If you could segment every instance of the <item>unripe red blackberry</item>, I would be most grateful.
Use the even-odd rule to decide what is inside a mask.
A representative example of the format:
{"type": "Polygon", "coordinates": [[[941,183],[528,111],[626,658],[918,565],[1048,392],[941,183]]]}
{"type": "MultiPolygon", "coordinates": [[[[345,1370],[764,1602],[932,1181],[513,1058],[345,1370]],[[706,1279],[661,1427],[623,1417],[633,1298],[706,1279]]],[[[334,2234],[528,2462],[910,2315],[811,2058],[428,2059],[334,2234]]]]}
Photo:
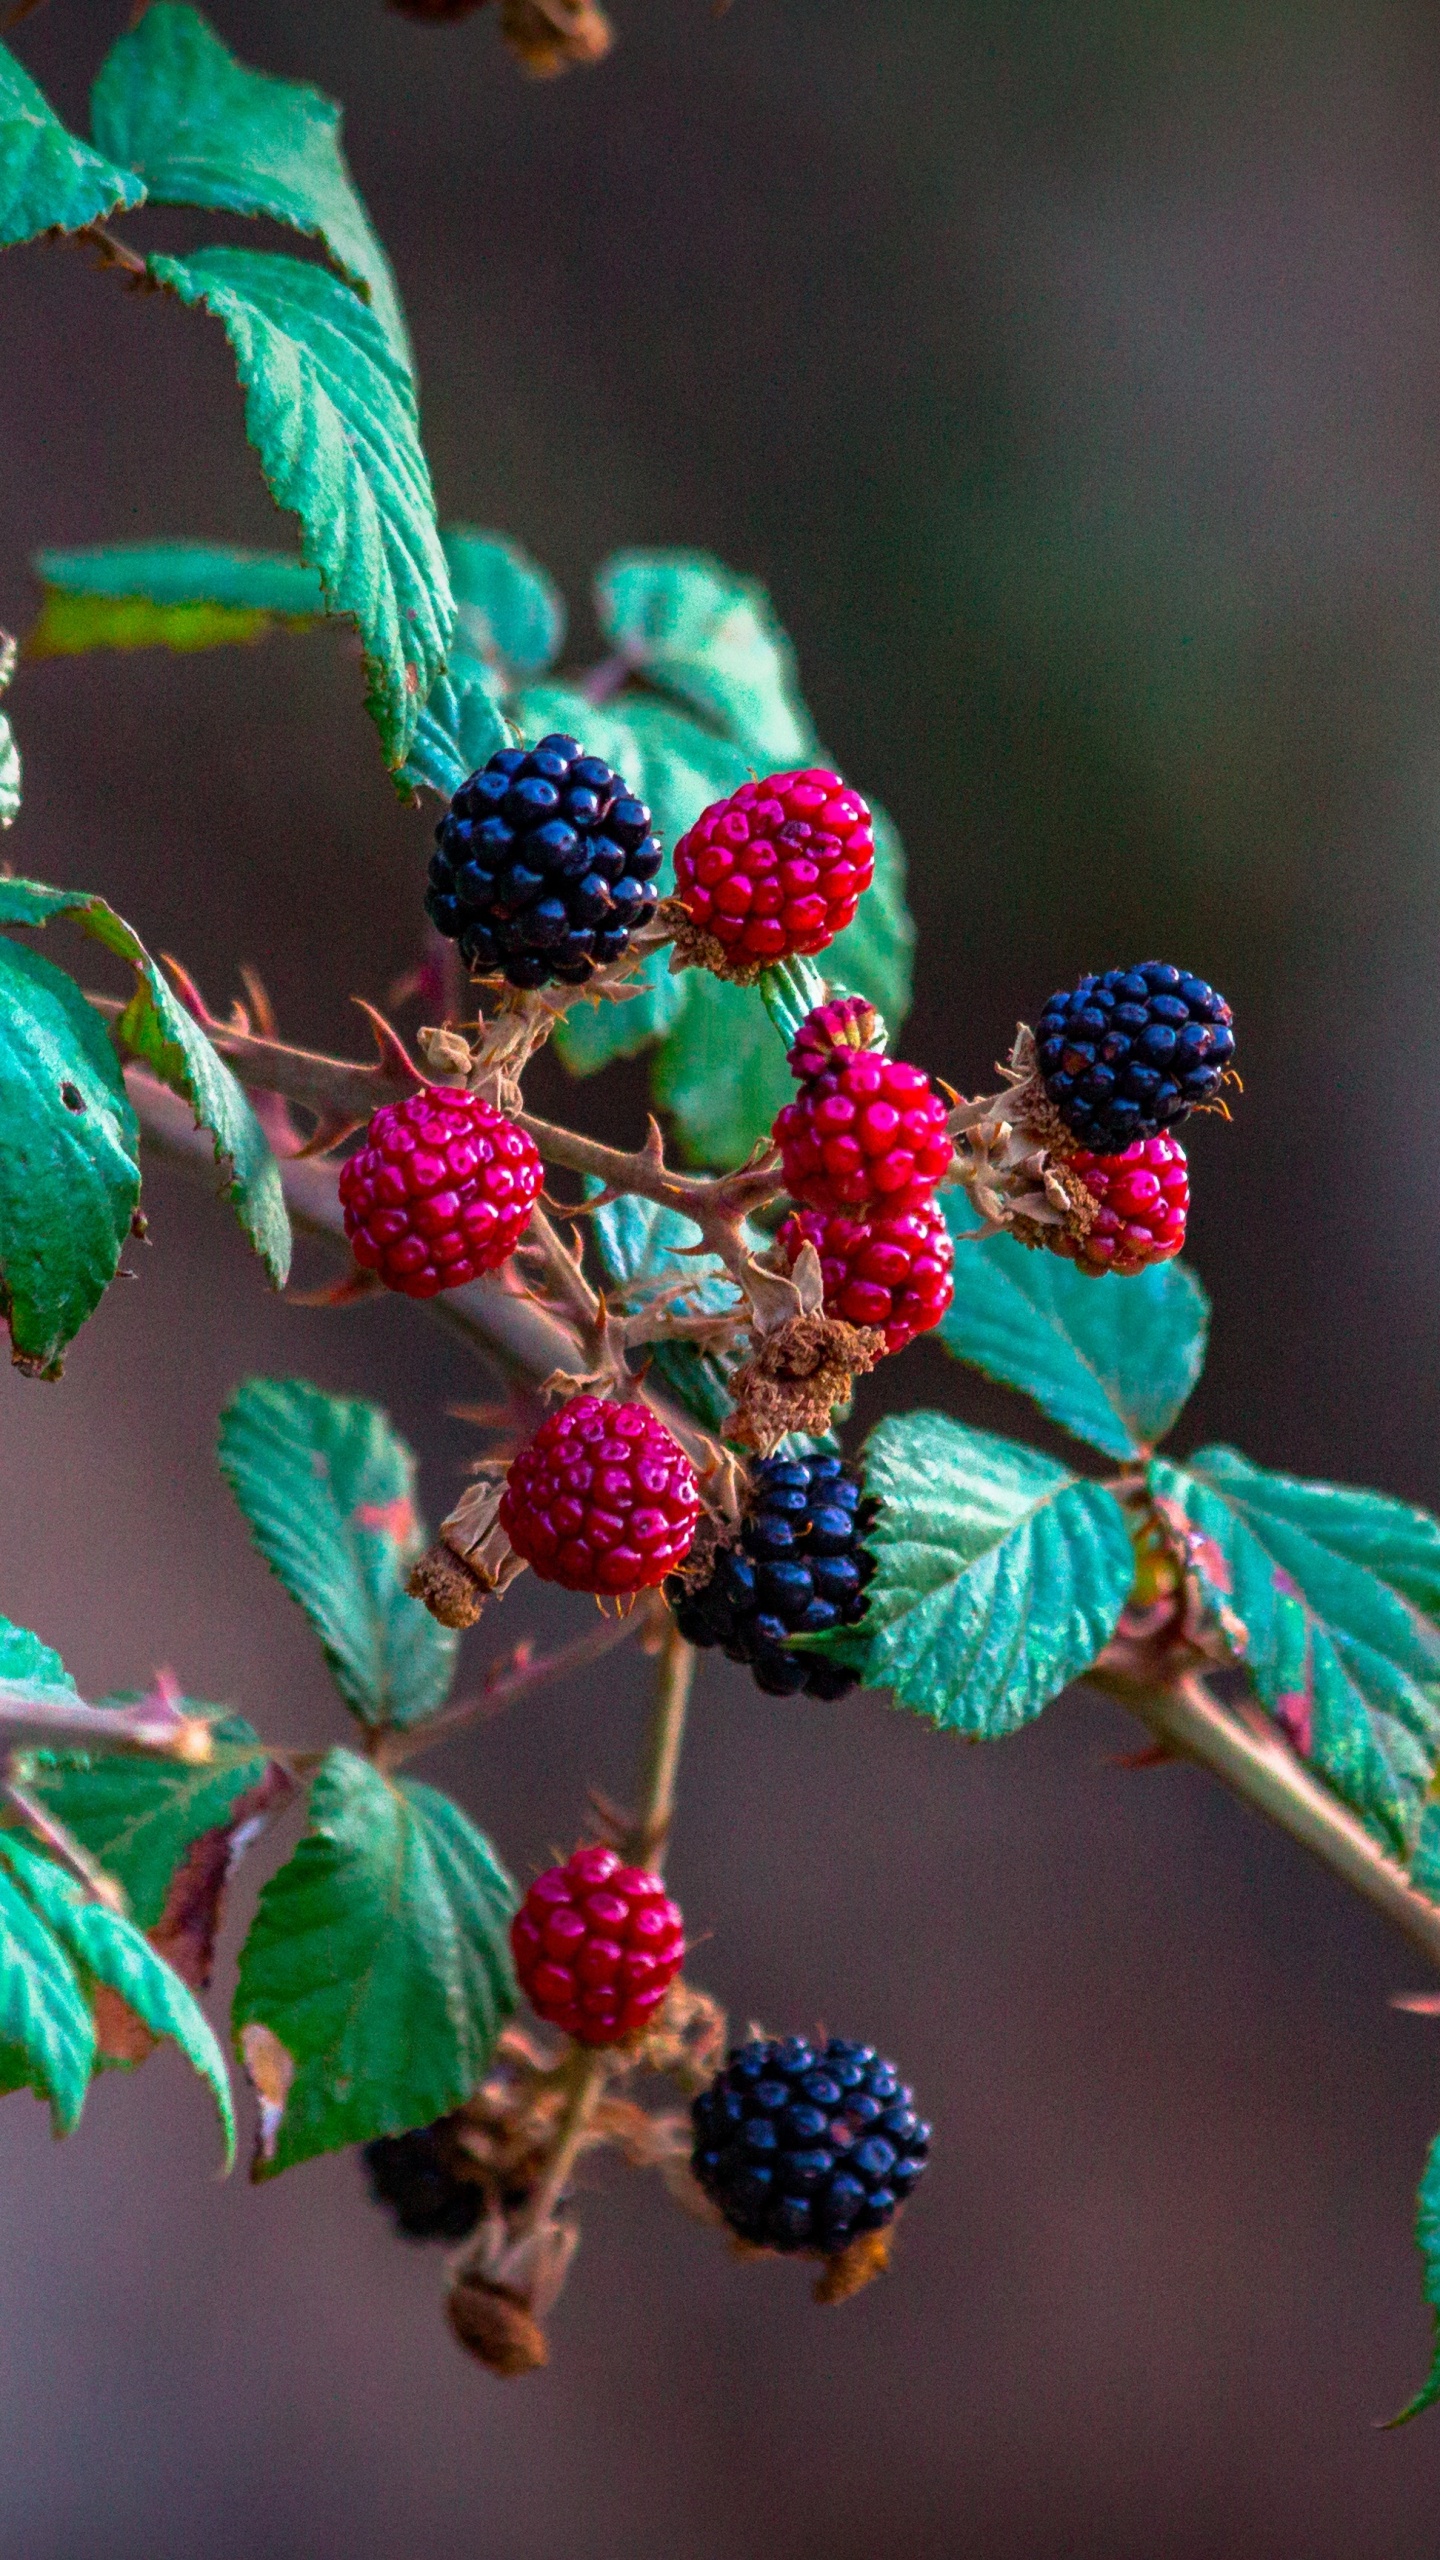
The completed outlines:
{"type": "Polygon", "coordinates": [[[580,1395],[553,1412],[511,1462],[498,1517],[514,1549],[542,1579],[594,1594],[627,1593],[658,1584],[683,1560],[693,1540],[702,1509],[692,1463],[658,1419],[641,1403],[580,1395]]]}
{"type": "Polygon", "coordinates": [[[511,1925],[511,1944],[520,1985],[540,2019],[585,2044],[602,2047],[626,2041],[648,2027],[681,1967],[685,1951],[682,1915],[656,1874],[624,1863],[616,1851],[602,1844],[581,1847],[565,1864],[548,1869],[534,1881],[511,1925]]]}
{"type": "Polygon", "coordinates": [[[766,965],[797,955],[817,954],[853,921],[859,899],[872,882],[874,863],[873,825],[865,802],[830,771],[806,768],[751,781],[705,810],[675,848],[676,892],[695,926],[722,946],[725,962],[736,974],[753,975],[766,965]]]}
{"type": "Polygon", "coordinates": [[[488,1101],[457,1089],[428,1086],[396,1103],[383,1105],[372,1116],[363,1145],[340,1167],[339,1188],[346,1234],[357,1262],[395,1291],[423,1300],[502,1265],[523,1235],[544,1180],[541,1160],[531,1138],[488,1101]]]}
{"type": "Polygon", "coordinates": [[[946,1102],[921,1069],[884,1056],[878,1017],[861,999],[841,999],[814,1009],[801,1026],[788,1058],[801,1092],[778,1113],[772,1134],[780,1148],[785,1185],[795,1199],[823,1209],[916,1206],[928,1198],[952,1161],[946,1102]]]}
{"type": "Polygon", "coordinates": [[[814,1245],[820,1259],[824,1285],[824,1313],[859,1327],[882,1330],[891,1354],[940,1322],[953,1296],[954,1248],[944,1216],[932,1197],[911,1210],[876,1209],[866,1213],[803,1209],[791,1215],[780,1231],[780,1243],[792,1267],[806,1242],[814,1245]]]}
{"type": "Polygon", "coordinates": [[[1179,1253],[1184,1246],[1189,1199],[1188,1167],[1179,1141],[1164,1134],[1134,1143],[1117,1155],[1101,1156],[1082,1150],[1065,1159],[1067,1171],[1078,1175],[1100,1206],[1088,1233],[1077,1239],[1056,1231],[1054,1247],[1074,1259],[1081,1270],[1096,1275],[1108,1272],[1129,1276],[1179,1253]]]}

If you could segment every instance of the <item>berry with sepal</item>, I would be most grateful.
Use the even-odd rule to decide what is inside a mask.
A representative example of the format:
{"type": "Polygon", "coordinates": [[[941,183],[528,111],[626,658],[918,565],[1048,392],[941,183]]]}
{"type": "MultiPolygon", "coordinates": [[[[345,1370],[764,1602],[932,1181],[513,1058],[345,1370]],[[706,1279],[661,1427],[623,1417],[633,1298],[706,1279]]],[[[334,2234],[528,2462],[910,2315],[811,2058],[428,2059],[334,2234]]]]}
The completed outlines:
{"type": "Polygon", "coordinates": [[[915,2113],[912,2092],[873,2047],[833,2037],[822,2044],[796,2036],[782,2040],[758,2038],[731,2050],[725,2066],[693,2103],[693,2173],[738,2237],[755,2247],[832,2256],[887,2225],[919,2181],[928,2157],[931,2130],[915,2113]]]}
{"type": "Polygon", "coordinates": [[[1116,1155],[1100,1156],[1083,1149],[1066,1160],[1066,1172],[1078,1177],[1099,1207],[1083,1235],[1061,1229],[1046,1237],[1054,1249],[1072,1257],[1080,1270],[1095,1275],[1109,1272],[1129,1277],[1183,1250],[1189,1202],[1188,1170],[1184,1151],[1177,1139],[1162,1134],[1136,1142],[1116,1155]]]}
{"type": "Polygon", "coordinates": [[[912,1209],[857,1212],[803,1209],[790,1216],[780,1232],[780,1244],[792,1267],[806,1243],[814,1244],[822,1266],[825,1314],[859,1327],[872,1327],[884,1332],[888,1352],[894,1353],[941,1321],[953,1296],[954,1248],[944,1216],[933,1198],[912,1209]]]}
{"type": "Polygon", "coordinates": [[[640,2036],[652,2022],[682,1964],[685,1950],[683,1920],[658,1874],[625,1863],[614,1849],[597,1844],[580,1847],[565,1864],[548,1869],[533,1882],[511,1925],[511,1944],[521,1988],[540,2018],[580,2042],[595,2046],[613,2045],[640,2036]]]}
{"type": "Polygon", "coordinates": [[[577,986],[622,955],[634,930],[654,917],[661,847],[651,832],[650,813],[607,762],[585,754],[577,739],[555,732],[531,750],[502,749],[460,787],[439,826],[426,897],[427,912],[439,932],[457,942],[472,975],[500,973],[516,988],[531,989],[553,982],[577,986]]]}
{"type": "Polygon", "coordinates": [[[542,1163],[530,1137],[488,1101],[460,1089],[429,1086],[373,1113],[363,1145],[340,1167],[339,1190],[346,1234],[358,1264],[397,1292],[423,1300],[500,1267],[523,1236],[544,1180],[542,1163]]]}
{"type": "Polygon", "coordinates": [[[691,1587],[677,1577],[666,1590],[679,1632],[697,1647],[721,1646],[731,1660],[747,1665],[765,1693],[839,1699],[857,1684],[855,1672],[821,1655],[793,1652],[786,1639],[854,1624],[864,1614],[864,1589],[875,1567],[863,1541],[877,1506],[865,1498],[859,1477],[832,1454],[767,1458],[751,1466],[749,1498],[737,1545],[717,1550],[707,1579],[691,1587]]]}
{"type": "Polygon", "coordinates": [[[1215,1102],[1235,1050],[1231,1008],[1208,983],[1165,962],[1148,962],[1133,969],[1114,969],[1081,978],[1076,988],[1052,996],[1035,1030],[1037,1067],[1049,1102],[1072,1137],[1096,1153],[1112,1155],[1183,1120],[1194,1109],[1215,1102]]]}
{"type": "Polygon", "coordinates": [[[864,801],[834,774],[819,768],[785,772],[747,783],[703,812],[675,848],[676,893],[691,922],[695,957],[722,975],[750,981],[768,966],[793,956],[817,954],[853,921],[859,899],[874,878],[874,842],[871,815],[864,801]]]}
{"type": "Polygon", "coordinates": [[[824,1209],[883,1207],[898,1210],[926,1201],[953,1161],[946,1101],[921,1069],[885,1056],[880,1019],[864,1000],[845,997],[817,1007],[804,1019],[788,1056],[800,1090],[795,1100],[782,1107],[773,1126],[787,1188],[796,1200],[824,1209]]]}
{"type": "Polygon", "coordinates": [[[643,1404],[582,1394],[551,1413],[510,1464],[498,1518],[514,1549],[542,1579],[598,1595],[624,1594],[659,1584],[688,1554],[702,1511],[694,1467],[666,1428],[643,1404]]]}

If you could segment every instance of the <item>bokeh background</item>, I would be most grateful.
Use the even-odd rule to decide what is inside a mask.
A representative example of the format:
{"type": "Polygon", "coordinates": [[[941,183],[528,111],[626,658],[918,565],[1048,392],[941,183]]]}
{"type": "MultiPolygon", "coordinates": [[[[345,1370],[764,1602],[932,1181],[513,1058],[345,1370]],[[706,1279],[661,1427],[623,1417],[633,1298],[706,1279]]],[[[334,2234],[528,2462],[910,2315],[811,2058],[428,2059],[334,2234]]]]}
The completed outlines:
{"type": "MultiPolygon", "coordinates": [[[[215,22],[243,56],[341,95],[353,164],[395,258],[416,333],[441,511],[517,535],[561,578],[585,656],[589,573],[619,543],[694,543],[770,583],[834,753],[905,831],[922,957],[907,1050],[974,1090],[1015,1023],[1073,970],[1164,951],[1216,978],[1238,1008],[1247,1090],[1234,1127],[1196,1132],[1193,1256],[1217,1301],[1214,1357],[1178,1441],[1231,1437],[1263,1461],[1440,1501],[1434,960],[1440,899],[1440,18],[1425,0],[810,0],[615,0],[623,44],[600,71],[527,86],[487,18],[425,30],[362,0],[215,0],[215,22]]],[[[262,2191],[216,2184],[205,2102],[172,2058],[102,2087],[63,2150],[27,2098],[0,2111],[0,2543],[32,2560],[873,2560],[1384,2559],[1433,2547],[1440,2421],[1377,2435],[1424,2367],[1410,2196],[1440,2105],[1438,2028],[1386,2006],[1420,1971],[1401,1941],[1196,1773],[1121,1771],[1132,1728],[1082,1692],[1007,1745],[971,1750],[874,1701],[773,1703],[713,1659],[702,1664],[672,1874],[703,1947],[695,1969],[738,2015],[871,2035],[903,2059],[940,2132],[891,2280],[842,2313],[815,2312],[798,2269],[739,2267],[637,2176],[597,2168],[548,2373],[502,2386],[466,2362],[439,2320],[437,2255],[398,2243],[341,2157],[262,2191]]],[[[221,1211],[156,1174],[149,1250],[82,1336],[59,1387],[0,1377],[2,1607],[58,1645],[91,1695],[165,1663],[284,1740],[339,1733],[317,1652],[250,1549],[212,1463],[215,1409],[247,1369],[381,1395],[421,1449],[432,1518],[452,1499],[470,1442],[447,1408],[484,1390],[466,1355],[404,1306],[301,1313],[271,1300],[221,1211]]],[[[352,989],[377,996],[411,955],[429,820],[394,804],[344,650],[323,636],[235,653],[39,665],[14,690],[28,800],[6,853],[35,875],[100,890],[220,999],[253,961],[294,1037],[353,1043],[352,989]]],[[[0,263],[0,623],[24,630],[35,546],[170,532],[275,540],[219,329],[44,246],[0,263]]],[[[629,1669],[610,1669],[457,1741],[436,1765],[524,1875],[575,1834],[587,1781],[623,1790],[641,1709],[629,1669]]],[[[74,123],[121,0],[50,0],[16,42],[74,123]]],[[[1023,1410],[921,1347],[883,1392],[1023,1430],[1023,1410]]],[[[569,1093],[547,1063],[542,1098],[615,1135],[637,1127],[639,1072],[569,1093]]],[[[142,214],[130,236],[168,246],[215,226],[142,214]]],[[[580,1604],[512,1602],[553,1635],[580,1604]]]]}

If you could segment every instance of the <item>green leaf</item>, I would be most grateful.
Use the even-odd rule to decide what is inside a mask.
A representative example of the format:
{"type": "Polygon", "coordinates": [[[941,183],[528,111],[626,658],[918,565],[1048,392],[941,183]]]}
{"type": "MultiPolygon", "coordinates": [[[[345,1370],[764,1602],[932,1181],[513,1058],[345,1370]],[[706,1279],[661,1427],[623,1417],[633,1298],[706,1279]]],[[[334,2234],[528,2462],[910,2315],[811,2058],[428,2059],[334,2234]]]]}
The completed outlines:
{"type": "Polygon", "coordinates": [[[316,573],[288,555],[177,541],[38,552],[32,563],[45,589],[42,611],[26,642],[27,658],[162,646],[181,652],[256,640],[279,626],[302,632],[326,612],[324,593],[316,573]]]}
{"type": "Polygon", "coordinates": [[[502,710],[497,676],[480,660],[458,647],[422,710],[410,751],[398,778],[414,792],[426,786],[449,800],[472,773],[488,762],[491,755],[514,742],[514,733],[502,710]]]}
{"type": "Polygon", "coordinates": [[[818,743],[802,698],[791,644],[776,620],[766,590],[702,553],[634,550],[615,555],[600,571],[596,585],[596,610],[602,629],[620,651],[655,683],[668,688],[721,729],[750,759],[769,769],[811,762],[819,756],[818,743]]]}
{"type": "Polygon", "coordinates": [[[1196,1276],[1177,1262],[1156,1265],[1131,1278],[1090,1277],[1056,1254],[1026,1249],[1007,1234],[964,1240],[974,1216],[963,1193],[942,1195],[947,1220],[956,1239],[954,1299],[938,1333],[948,1350],[995,1380],[1030,1395],[1050,1418],[1081,1440],[1119,1460],[1142,1456],[1168,1431],[1201,1374],[1208,1330],[1209,1302],[1196,1276]]]}
{"type": "MultiPolygon", "coordinates": [[[[18,813],[21,803],[21,762],[12,727],[6,715],[0,713],[0,828],[10,827],[18,813]]],[[[0,632],[0,693],[4,692],[12,678],[15,662],[15,643],[6,635],[0,632]]]]}
{"type": "Polygon", "coordinates": [[[882,1421],[866,1445],[865,1482],[881,1508],[865,1541],[877,1559],[863,1623],[841,1637],[812,1640],[817,1648],[853,1663],[869,1686],[892,1688],[897,1700],[948,1728],[989,1739],[1014,1731],[1092,1664],[1114,1631],[1134,1578],[1134,1553],[1120,1506],[1108,1490],[1022,1445],[969,1429],[937,1414],[918,1412],[882,1421]]]}
{"type": "Polygon", "coordinates": [[[0,44],[0,247],[14,245],[53,230],[72,232],[143,203],[146,191],[140,180],[67,132],[32,79],[6,47],[0,44]]]}
{"type": "Polygon", "coordinates": [[[1402,1854],[1411,1843],[1440,1748],[1440,1528],[1427,1514],[1378,1493],[1269,1473],[1226,1447],[1205,1448],[1183,1468],[1155,1459],[1150,1470],[1154,1495],[1175,1520],[1197,1534],[1196,1569],[1235,1610],[1246,1629],[1245,1661],[1257,1692],[1305,1758],[1311,1760],[1346,1803],[1402,1854]]]}
{"type": "Polygon", "coordinates": [[[402,765],[416,734],[420,711],[445,663],[454,614],[410,377],[377,318],[348,287],[314,264],[247,250],[213,247],[183,259],[151,257],[149,273],[188,306],[206,308],[226,329],[246,398],[246,428],[276,503],[300,519],[302,558],[319,574],[330,613],[352,618],[359,630],[368,681],[368,703],[392,767],[402,765]]]}
{"type": "Polygon", "coordinates": [[[278,1162],[242,1087],[133,931],[103,899],[91,893],[54,889],[22,879],[0,879],[0,924],[36,929],[63,915],[135,969],[137,988],[115,1026],[115,1036],[129,1052],[190,1105],[197,1123],[212,1136],[222,1189],[275,1288],[283,1287],[289,1271],[292,1239],[278,1162]]]}
{"type": "MultiPolygon", "coordinates": [[[[270,1763],[250,1724],[217,1708],[186,1700],[185,1712],[211,1719],[215,1741],[210,1759],[193,1765],[158,1757],[72,1753],[34,1754],[28,1788],[70,1831],[101,1868],[122,1886],[138,1928],[152,1930],[161,1922],[171,1881],[193,1841],[225,1825],[238,1801],[263,1783],[270,1763]]],[[[130,1702],[119,1697],[105,1702],[118,1707],[130,1702]]]]}
{"type": "MultiPolygon", "coordinates": [[[[71,2132],[80,2119],[96,2056],[95,2025],[75,1973],[56,1938],[5,1866],[0,1862],[0,2094],[27,2086],[49,2102],[55,2133],[71,2132]]],[[[9,1848],[14,1835],[0,1835],[0,1845],[9,1848]]]]}
{"type": "Polygon", "coordinates": [[[326,2151],[426,2124],[457,2106],[480,2085],[514,1997],[506,1931],[517,1897],[484,1837],[448,1799],[418,1782],[392,1783],[355,1754],[337,1749],[328,1755],[312,1789],[310,1828],[290,1861],[266,1884],[243,1954],[233,2017],[251,2062],[255,2027],[277,2040],[293,2071],[283,2109],[256,2174],[268,2174],[326,2151]]]}
{"type": "Polygon", "coordinates": [[[221,1415],[219,1462],[268,1564],[312,1622],[343,1700],[362,1721],[374,1725],[408,1726],[437,1710],[449,1691],[459,1639],[404,1590],[407,1574],[426,1542],[414,1503],[415,1460],[380,1408],[366,1402],[331,1397],[304,1382],[251,1379],[238,1390],[221,1415]]]}
{"type": "Polygon", "coordinates": [[[268,218],[321,241],[334,265],[371,305],[395,353],[409,368],[411,354],[392,269],[369,222],[341,150],[339,106],[310,86],[256,72],[239,63],[198,12],[173,0],[155,0],[117,43],[100,71],[92,96],[92,130],[101,149],[142,177],[152,201],[268,218]]]}
{"type": "Polygon", "coordinates": [[[235,2125],[227,2068],[220,2045],[193,1995],[170,1966],[166,1965],[132,1921],[87,1896],[81,1887],[36,1846],[13,1833],[0,1831],[0,1856],[68,1957],[93,1981],[116,1993],[154,2036],[171,2037],[213,2094],[221,2121],[227,2167],[234,2163],[235,2125]]]}
{"type": "Polygon", "coordinates": [[[1427,2153],[1417,2197],[1416,2242],[1422,2260],[1424,2297],[1434,2316],[1435,2340],[1429,2372],[1417,2394],[1387,2423],[1392,2427],[1402,2425],[1440,2401],[1440,2136],[1436,2136],[1427,2153]]]}
{"type": "Polygon", "coordinates": [[[0,1618],[0,1687],[33,1691],[53,1691],[57,1697],[74,1698],[77,1694],[74,1682],[58,1654],[31,1631],[0,1618]]]}
{"type": "MultiPolygon", "coordinates": [[[[683,1303],[691,1313],[718,1310],[734,1303],[735,1290],[718,1255],[690,1256],[686,1249],[700,1240],[695,1222],[660,1204],[627,1194],[594,1212],[589,1223],[604,1278],[614,1295],[623,1296],[636,1283],[654,1282],[683,1272],[692,1282],[683,1303]]],[[[706,1429],[718,1430],[735,1402],[720,1360],[691,1342],[661,1342],[648,1346],[653,1374],[706,1429]]]]}
{"type": "Polygon", "coordinates": [[[64,1351],[114,1276],[139,1198],[138,1124],[102,1021],[70,979],[35,953],[0,942],[0,1159],[0,1304],[10,1327],[14,1359],[29,1375],[58,1376],[64,1351]]]}
{"type": "Polygon", "coordinates": [[[563,598],[546,572],[519,546],[500,535],[461,525],[442,527],[441,535],[457,607],[457,633],[470,653],[501,672],[509,682],[527,682],[541,675],[559,656],[567,623],[563,598]]]}

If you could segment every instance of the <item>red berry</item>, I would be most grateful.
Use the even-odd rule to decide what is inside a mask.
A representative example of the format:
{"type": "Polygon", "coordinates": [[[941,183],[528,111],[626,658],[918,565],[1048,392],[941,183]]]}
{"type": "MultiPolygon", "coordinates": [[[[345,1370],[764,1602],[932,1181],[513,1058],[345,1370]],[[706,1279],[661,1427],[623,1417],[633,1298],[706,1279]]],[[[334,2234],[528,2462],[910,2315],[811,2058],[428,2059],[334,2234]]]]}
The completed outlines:
{"type": "Polygon", "coordinates": [[[596,1594],[631,1592],[660,1583],[688,1554],[702,1510],[693,1466],[667,1430],[642,1403],[581,1395],[551,1414],[510,1465],[498,1515],[513,1547],[542,1579],[596,1594]]]}
{"type": "Polygon", "coordinates": [[[853,921],[859,899],[873,878],[874,846],[871,815],[864,801],[832,772],[808,768],[749,782],[705,810],[675,848],[676,892],[693,920],[743,963],[771,963],[794,955],[818,953],[853,921]]]}
{"type": "Polygon", "coordinates": [[[806,1209],[792,1214],[781,1231],[781,1244],[792,1266],[806,1242],[814,1244],[822,1265],[825,1313],[856,1326],[883,1330],[891,1354],[940,1322],[953,1295],[953,1245],[943,1214],[932,1199],[911,1210],[878,1210],[865,1217],[853,1212],[806,1209]]]}
{"type": "Polygon", "coordinates": [[[860,999],[846,999],[817,1008],[804,1020],[789,1056],[801,1092],[778,1113],[772,1133],[781,1150],[785,1185],[795,1199],[824,1209],[882,1207],[888,1212],[918,1206],[928,1199],[953,1159],[945,1100],[920,1068],[887,1058],[879,1047],[867,1045],[875,1036],[878,1018],[860,999]]]}
{"type": "Polygon", "coordinates": [[[582,2043],[597,2046],[619,2043],[641,2032],[651,2021],[682,1964],[685,1950],[682,1916],[657,1874],[625,1864],[612,1848],[594,1844],[578,1849],[566,1864],[548,1869],[534,1881],[511,1925],[511,1944],[520,1985],[539,2017],[582,2043]]]}
{"type": "Polygon", "coordinates": [[[1081,1270],[1094,1274],[1109,1272],[1129,1276],[1179,1253],[1184,1246],[1189,1198],[1188,1169],[1183,1149],[1175,1138],[1162,1134],[1133,1143],[1120,1153],[1104,1156],[1081,1150],[1064,1159],[1067,1171],[1078,1174],[1099,1205],[1098,1215],[1085,1238],[1061,1243],[1059,1249],[1073,1256],[1081,1270]]]}
{"type": "Polygon", "coordinates": [[[543,1181],[542,1164],[531,1138],[488,1101],[455,1088],[425,1087],[398,1103],[383,1105],[371,1117],[364,1144],[342,1166],[338,1180],[346,1233],[358,1265],[376,1272],[387,1287],[412,1297],[425,1299],[495,1269],[507,1259],[524,1232],[543,1181]]]}

